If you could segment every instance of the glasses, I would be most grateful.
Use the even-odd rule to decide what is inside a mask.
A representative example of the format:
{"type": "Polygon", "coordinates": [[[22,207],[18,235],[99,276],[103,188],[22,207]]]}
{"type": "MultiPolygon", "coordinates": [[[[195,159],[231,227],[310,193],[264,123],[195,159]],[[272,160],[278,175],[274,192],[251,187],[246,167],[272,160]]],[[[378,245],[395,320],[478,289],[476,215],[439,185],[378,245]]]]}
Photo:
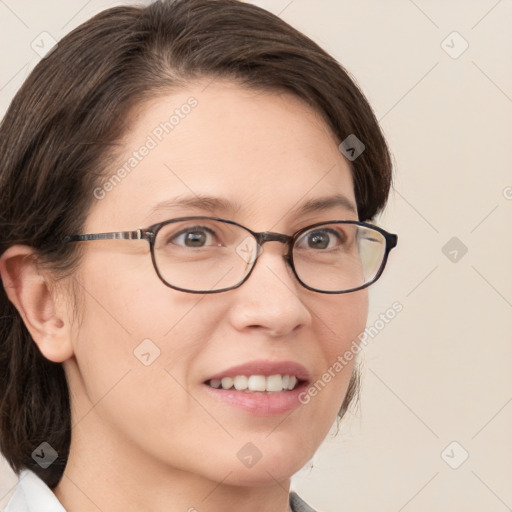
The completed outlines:
{"type": "Polygon", "coordinates": [[[158,277],[168,286],[174,289],[191,293],[217,293],[237,288],[247,280],[263,250],[262,245],[268,242],[279,242],[286,245],[285,260],[302,286],[315,292],[335,294],[347,293],[366,288],[377,280],[383,272],[389,253],[397,244],[398,236],[366,222],[338,220],[314,224],[303,228],[291,235],[268,232],[257,233],[231,220],[200,216],[175,218],[145,228],[131,231],[76,235],[66,237],[65,242],[76,242],[117,239],[130,240],[148,240],[153,264],[158,277]]]}

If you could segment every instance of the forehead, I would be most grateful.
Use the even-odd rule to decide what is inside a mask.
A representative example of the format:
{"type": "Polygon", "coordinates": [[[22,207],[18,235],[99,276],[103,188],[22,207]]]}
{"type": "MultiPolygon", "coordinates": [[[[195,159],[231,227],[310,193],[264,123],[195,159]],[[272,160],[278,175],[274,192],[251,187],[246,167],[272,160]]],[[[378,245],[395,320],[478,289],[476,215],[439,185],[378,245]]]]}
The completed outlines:
{"type": "MultiPolygon", "coordinates": [[[[171,205],[174,199],[209,197],[221,198],[236,206],[231,213],[240,221],[251,216],[256,223],[260,217],[273,217],[276,221],[306,202],[333,195],[344,196],[348,203],[355,203],[350,166],[338,149],[338,141],[320,115],[299,98],[287,93],[245,89],[234,83],[216,80],[196,84],[185,89],[155,98],[138,107],[128,121],[129,128],[122,142],[122,151],[116,163],[109,167],[99,185],[106,191],[104,198],[94,202],[89,225],[108,218],[119,230],[121,225],[139,226],[166,219],[155,206],[161,204],[171,205]]],[[[198,200],[192,202],[196,212],[198,200]]],[[[350,218],[355,218],[356,214],[352,212],[350,218]]]]}

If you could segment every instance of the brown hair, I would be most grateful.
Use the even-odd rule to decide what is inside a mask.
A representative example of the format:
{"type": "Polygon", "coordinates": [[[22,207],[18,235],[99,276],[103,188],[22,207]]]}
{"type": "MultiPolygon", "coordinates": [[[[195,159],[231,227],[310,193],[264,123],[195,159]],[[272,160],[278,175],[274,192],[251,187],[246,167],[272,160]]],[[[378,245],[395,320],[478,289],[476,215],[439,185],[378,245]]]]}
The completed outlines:
{"type": "MultiPolygon", "coordinates": [[[[128,126],[128,115],[136,105],[156,94],[166,94],[200,78],[225,78],[257,90],[282,90],[301,98],[322,115],[340,142],[353,133],[366,145],[365,151],[351,163],[359,218],[369,220],[385,206],[391,182],[391,160],[384,138],[368,102],[343,67],[311,40],[266,10],[234,0],[160,0],[147,7],[115,7],[102,12],[77,28],[61,40],[53,51],[37,65],[14,98],[0,126],[0,195],[2,199],[0,214],[0,255],[13,244],[27,244],[35,249],[41,261],[57,272],[71,272],[78,262],[77,245],[62,243],[67,234],[80,233],[93,199],[92,193],[128,126]]],[[[2,286],[0,295],[0,449],[15,472],[25,468],[33,470],[51,487],[57,486],[66,465],[71,437],[70,398],[62,364],[51,362],[42,356],[14,306],[10,303],[2,286]],[[60,455],[48,469],[42,469],[32,458],[32,452],[42,442],[48,442],[60,455]]],[[[347,395],[340,411],[341,417],[357,393],[357,370],[352,377],[347,395]]]]}

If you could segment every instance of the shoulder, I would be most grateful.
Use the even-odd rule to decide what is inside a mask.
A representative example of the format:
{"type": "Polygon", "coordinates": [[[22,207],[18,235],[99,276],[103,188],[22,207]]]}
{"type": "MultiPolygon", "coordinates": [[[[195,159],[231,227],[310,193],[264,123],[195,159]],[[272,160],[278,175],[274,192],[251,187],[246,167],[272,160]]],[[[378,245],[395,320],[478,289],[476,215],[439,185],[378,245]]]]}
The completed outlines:
{"type": "Polygon", "coordinates": [[[290,494],[290,506],[293,512],[318,512],[309,505],[299,497],[293,490],[290,494]]]}
{"type": "Polygon", "coordinates": [[[2,512],[66,512],[65,510],[49,487],[33,472],[29,470],[22,470],[19,475],[19,479],[14,492],[6,506],[2,512]]]}

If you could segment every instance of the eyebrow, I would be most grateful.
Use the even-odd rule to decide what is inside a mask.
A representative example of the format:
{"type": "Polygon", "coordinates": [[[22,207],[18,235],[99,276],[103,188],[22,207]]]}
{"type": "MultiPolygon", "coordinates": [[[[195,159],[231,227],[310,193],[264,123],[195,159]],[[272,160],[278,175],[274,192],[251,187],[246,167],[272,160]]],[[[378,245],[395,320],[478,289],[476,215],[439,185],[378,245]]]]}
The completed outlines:
{"type": "MultiPolygon", "coordinates": [[[[150,215],[157,213],[163,210],[181,209],[186,208],[207,210],[212,213],[217,213],[217,212],[233,214],[241,210],[242,206],[240,203],[231,201],[223,198],[203,195],[196,195],[192,196],[178,197],[177,198],[163,201],[154,206],[150,211],[150,215]]],[[[315,213],[331,209],[337,207],[341,207],[348,211],[357,215],[357,209],[354,203],[345,196],[341,194],[335,194],[335,195],[308,200],[290,211],[294,216],[309,213],[315,213]]]]}
{"type": "Polygon", "coordinates": [[[337,207],[341,207],[348,211],[357,215],[357,208],[355,204],[345,196],[341,194],[335,194],[335,195],[313,199],[307,201],[291,211],[296,215],[300,214],[320,212],[326,210],[337,207]]]}
{"type": "Polygon", "coordinates": [[[197,195],[191,196],[179,197],[169,200],[162,201],[153,207],[150,211],[150,215],[165,210],[181,209],[186,208],[207,210],[211,212],[235,213],[241,209],[241,204],[233,202],[223,198],[196,194],[197,195]]]}

